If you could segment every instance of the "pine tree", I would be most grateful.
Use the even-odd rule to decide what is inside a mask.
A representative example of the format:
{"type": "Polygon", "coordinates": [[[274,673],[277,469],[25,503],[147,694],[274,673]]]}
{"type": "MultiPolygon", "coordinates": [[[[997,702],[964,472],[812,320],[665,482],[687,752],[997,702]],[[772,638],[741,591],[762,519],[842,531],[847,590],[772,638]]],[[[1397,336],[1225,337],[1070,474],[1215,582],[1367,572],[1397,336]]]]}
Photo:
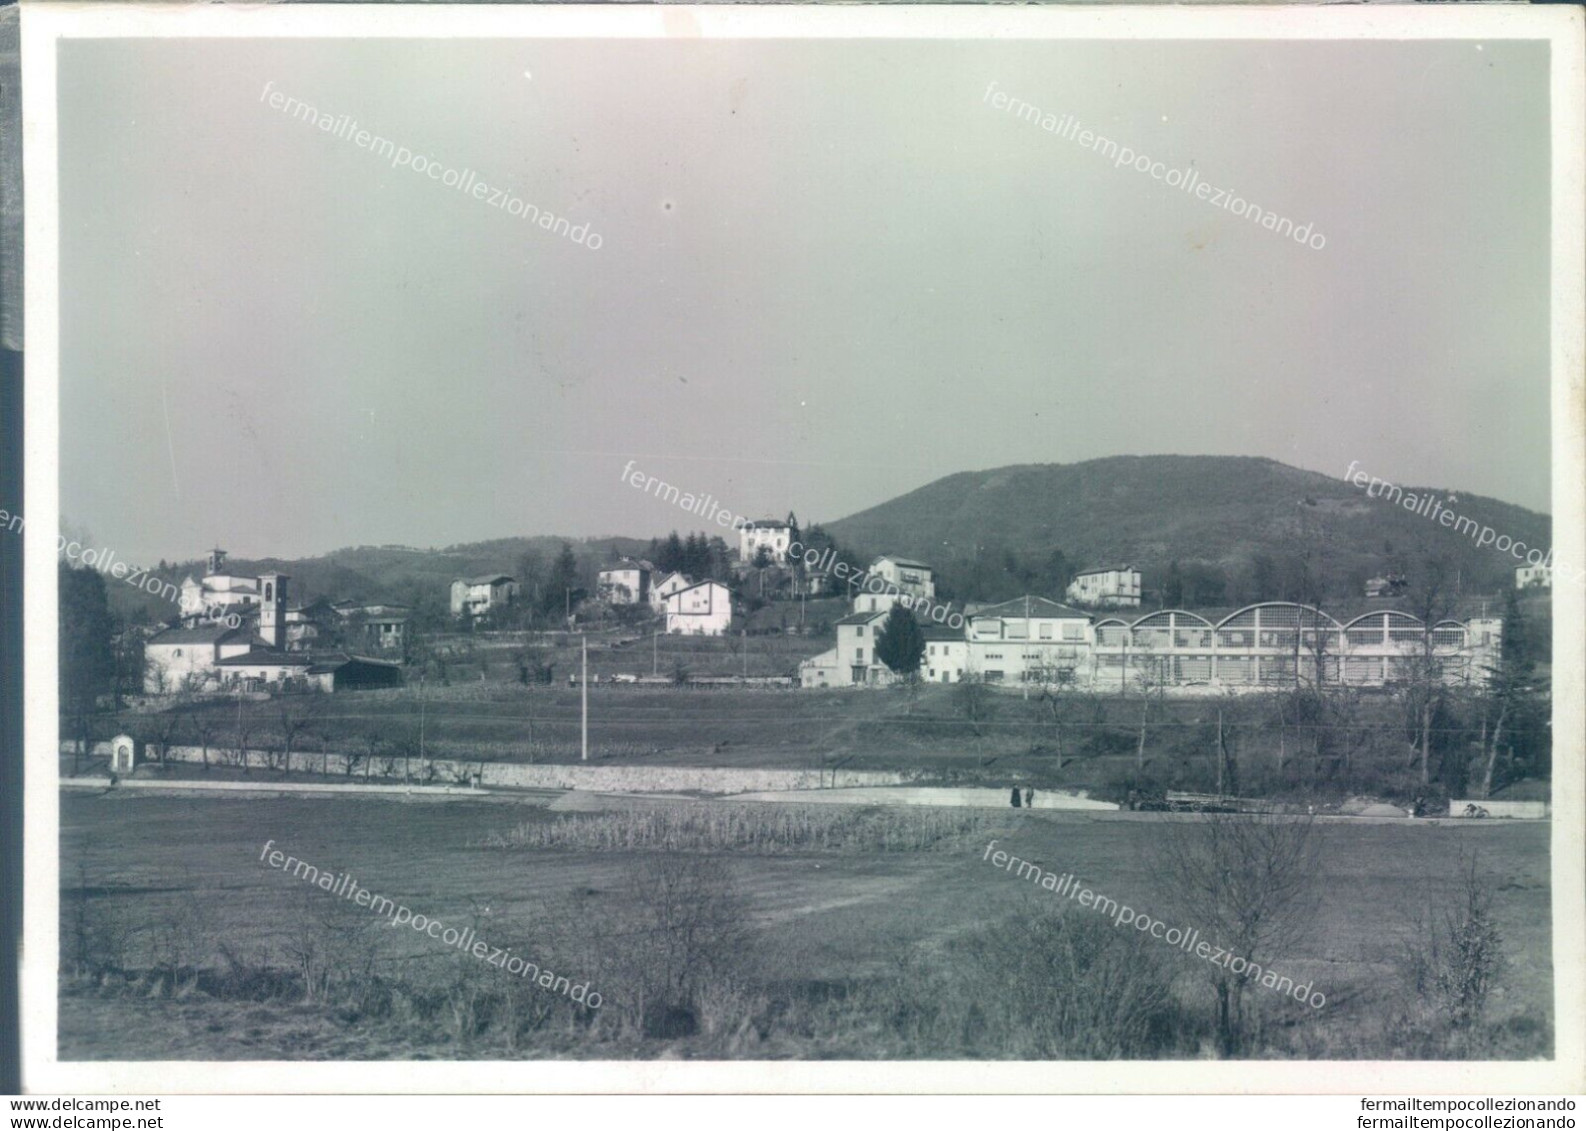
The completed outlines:
{"type": "Polygon", "coordinates": [[[683,543],[675,529],[667,537],[661,555],[661,560],[657,563],[668,572],[682,572],[687,573],[687,563],[685,557],[683,543]]]}
{"type": "Polygon", "coordinates": [[[88,731],[100,694],[114,690],[116,663],[113,641],[115,624],[109,609],[103,575],[90,568],[73,568],[62,562],[58,568],[59,693],[61,710],[79,742],[79,752],[90,736],[88,731]]]}
{"type": "Polygon", "coordinates": [[[576,559],[569,543],[563,542],[557,557],[552,566],[550,577],[543,595],[544,611],[549,614],[562,615],[570,603],[581,596],[576,559]]]}
{"type": "Polygon", "coordinates": [[[1505,661],[1523,661],[1529,669],[1531,660],[1529,635],[1524,616],[1520,609],[1517,590],[1511,587],[1506,590],[1502,621],[1501,654],[1505,661]]]}
{"type": "Polygon", "coordinates": [[[683,551],[684,563],[683,572],[693,578],[703,578],[709,574],[709,552],[705,538],[702,534],[690,533],[685,541],[683,551]]]}
{"type": "Polygon", "coordinates": [[[1164,590],[1163,600],[1165,605],[1170,608],[1183,608],[1184,596],[1184,585],[1178,561],[1174,559],[1170,564],[1164,590]]]}
{"type": "Polygon", "coordinates": [[[893,672],[911,679],[917,677],[926,649],[925,637],[912,612],[897,602],[892,607],[885,622],[875,637],[875,656],[893,672]]]}

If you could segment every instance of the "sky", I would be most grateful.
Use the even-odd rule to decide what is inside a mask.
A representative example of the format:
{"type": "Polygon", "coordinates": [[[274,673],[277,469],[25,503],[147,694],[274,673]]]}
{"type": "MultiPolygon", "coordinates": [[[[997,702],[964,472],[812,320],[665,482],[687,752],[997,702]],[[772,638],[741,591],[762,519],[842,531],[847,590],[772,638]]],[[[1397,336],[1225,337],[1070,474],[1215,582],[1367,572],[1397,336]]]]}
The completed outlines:
{"type": "Polygon", "coordinates": [[[62,516],[126,560],[191,559],[217,543],[241,557],[302,557],[359,544],[442,545],[516,535],[651,536],[700,524],[621,479],[627,465],[744,514],[833,521],[958,471],[1129,454],[1252,454],[1341,477],[1350,463],[1394,482],[1450,487],[1549,510],[1547,44],[1514,42],[1253,42],[78,40],[60,45],[62,516]],[[592,250],[270,106],[276,90],[600,234],[592,250]],[[1307,247],[996,107],[1000,90],[1323,234],[1307,247]]]}

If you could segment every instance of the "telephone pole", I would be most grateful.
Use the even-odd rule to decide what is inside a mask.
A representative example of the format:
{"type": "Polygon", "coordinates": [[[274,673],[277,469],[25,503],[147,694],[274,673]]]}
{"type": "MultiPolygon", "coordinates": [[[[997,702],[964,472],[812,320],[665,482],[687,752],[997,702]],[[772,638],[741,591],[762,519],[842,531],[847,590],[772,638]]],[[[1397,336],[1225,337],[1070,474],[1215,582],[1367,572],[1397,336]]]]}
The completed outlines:
{"type": "Polygon", "coordinates": [[[588,761],[588,673],[587,650],[587,635],[581,633],[582,657],[582,673],[580,682],[581,694],[581,761],[588,761]]]}
{"type": "MultiPolygon", "coordinates": [[[[1030,596],[1026,594],[1024,600],[1024,621],[1027,647],[1033,646],[1032,635],[1030,631],[1030,596]]],[[[1023,665],[1023,699],[1028,702],[1029,692],[1030,672],[1027,659],[1023,665]]]]}

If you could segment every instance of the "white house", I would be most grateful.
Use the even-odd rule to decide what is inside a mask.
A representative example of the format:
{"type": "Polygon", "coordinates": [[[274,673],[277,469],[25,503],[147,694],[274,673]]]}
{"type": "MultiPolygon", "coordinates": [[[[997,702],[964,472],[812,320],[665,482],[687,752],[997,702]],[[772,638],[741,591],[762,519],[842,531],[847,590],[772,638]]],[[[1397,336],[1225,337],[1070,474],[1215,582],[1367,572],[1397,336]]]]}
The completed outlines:
{"type": "Polygon", "coordinates": [[[865,685],[877,685],[891,681],[894,674],[875,658],[875,635],[886,622],[890,608],[881,610],[854,612],[835,622],[836,644],[834,648],[802,662],[799,671],[799,682],[802,687],[847,687],[865,685]]]}
{"type": "Polygon", "coordinates": [[[454,617],[467,616],[477,618],[514,601],[518,592],[518,585],[512,577],[504,574],[491,574],[473,578],[453,580],[451,587],[451,612],[454,617]]]}
{"type": "Polygon", "coordinates": [[[1405,578],[1397,573],[1368,578],[1364,586],[1365,597],[1373,599],[1394,597],[1403,593],[1407,584],[1405,578]]]}
{"type": "Polygon", "coordinates": [[[693,584],[687,576],[679,572],[673,571],[660,580],[651,584],[649,598],[653,609],[659,613],[665,613],[667,599],[675,593],[687,588],[693,584]]]}
{"type": "MultiPolygon", "coordinates": [[[[964,654],[962,629],[950,629],[932,624],[935,589],[930,565],[887,554],[876,559],[852,588],[853,612],[836,622],[837,647],[801,662],[798,679],[802,687],[882,685],[899,678],[874,656],[874,639],[895,603],[911,607],[928,640],[926,661],[931,658],[930,646],[933,640],[944,660],[939,670],[957,672],[949,681],[962,678],[964,654]],[[955,637],[960,645],[952,650],[955,661],[947,663],[947,643],[955,637]]],[[[940,681],[941,675],[929,675],[930,664],[922,662],[921,677],[940,681]]]]}
{"type": "MultiPolygon", "coordinates": [[[[883,555],[875,559],[868,568],[867,572],[870,577],[880,577],[884,582],[887,590],[929,600],[935,598],[935,590],[932,567],[925,563],[892,555],[883,555]]],[[[867,579],[863,586],[867,591],[881,587],[867,579]]]]}
{"type": "Polygon", "coordinates": [[[624,558],[609,568],[600,571],[597,578],[597,592],[600,598],[612,604],[641,604],[650,601],[650,587],[654,568],[648,561],[636,561],[624,558]]]}
{"type": "Polygon", "coordinates": [[[254,645],[254,636],[245,629],[232,629],[216,623],[165,629],[147,640],[144,647],[147,666],[144,677],[145,691],[150,694],[162,694],[185,690],[198,690],[220,679],[216,663],[221,659],[248,652],[254,645]]]}
{"type": "Polygon", "coordinates": [[[1066,594],[1069,600],[1102,606],[1139,606],[1141,602],[1141,572],[1128,564],[1087,570],[1077,574],[1067,588],[1066,594]]]}
{"type": "Polygon", "coordinates": [[[1025,682],[1052,683],[1064,678],[1077,682],[1086,677],[1085,669],[1090,656],[1090,614],[1037,596],[1027,596],[977,609],[968,615],[964,633],[967,644],[966,670],[988,682],[1025,682]]]}
{"type": "Polygon", "coordinates": [[[727,586],[715,581],[705,581],[679,590],[668,596],[666,606],[667,632],[688,635],[724,635],[732,623],[731,594],[727,586]]]}
{"type": "Polygon", "coordinates": [[[934,624],[921,625],[921,630],[927,642],[926,654],[922,661],[920,677],[927,682],[953,683],[962,681],[969,666],[969,645],[965,638],[965,630],[934,624]]]}
{"type": "Polygon", "coordinates": [[[1534,566],[1529,565],[1520,567],[1516,570],[1515,586],[1519,589],[1544,588],[1551,588],[1552,576],[1551,566],[1546,564],[1534,566]]]}
{"type": "Polygon", "coordinates": [[[885,611],[901,601],[906,607],[917,608],[917,617],[923,622],[931,618],[935,592],[932,568],[926,564],[895,556],[885,555],[874,560],[863,574],[851,576],[848,580],[855,612],[885,611]]]}
{"type": "Polygon", "coordinates": [[[795,526],[794,516],[790,514],[788,521],[762,520],[749,522],[739,527],[739,559],[746,564],[752,564],[761,548],[765,549],[774,564],[783,565],[787,563],[790,543],[793,539],[795,526]]]}

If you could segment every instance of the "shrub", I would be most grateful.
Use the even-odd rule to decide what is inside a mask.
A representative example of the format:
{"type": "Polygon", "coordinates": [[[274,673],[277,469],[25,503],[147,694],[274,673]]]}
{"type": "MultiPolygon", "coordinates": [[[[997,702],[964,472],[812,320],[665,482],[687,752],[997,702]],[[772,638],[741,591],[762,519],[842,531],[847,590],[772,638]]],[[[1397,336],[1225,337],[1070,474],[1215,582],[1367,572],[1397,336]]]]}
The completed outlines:
{"type": "Polygon", "coordinates": [[[1506,965],[1502,938],[1491,908],[1491,880],[1479,875],[1476,857],[1460,856],[1453,905],[1438,916],[1431,911],[1413,920],[1403,944],[1400,970],[1407,996],[1406,1023],[1428,1031],[1435,1039],[1442,1033],[1455,1045],[1468,1047],[1484,1022],[1488,1001],[1506,965]]]}

